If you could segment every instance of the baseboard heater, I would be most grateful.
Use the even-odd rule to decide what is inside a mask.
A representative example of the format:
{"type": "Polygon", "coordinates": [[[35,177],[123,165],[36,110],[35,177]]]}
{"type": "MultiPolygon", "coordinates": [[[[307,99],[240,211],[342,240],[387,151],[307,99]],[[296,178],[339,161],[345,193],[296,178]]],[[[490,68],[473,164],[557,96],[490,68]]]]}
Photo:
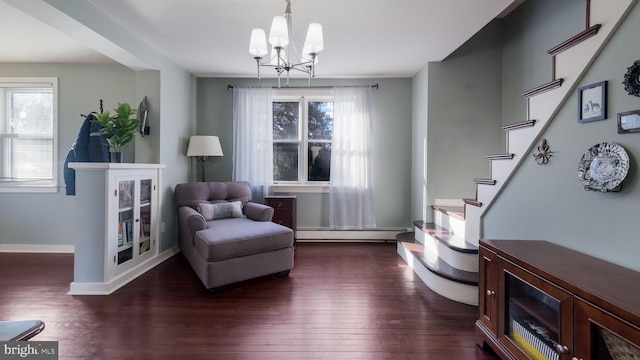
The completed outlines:
{"type": "Polygon", "coordinates": [[[407,229],[402,228],[394,229],[358,230],[342,230],[320,229],[299,229],[296,232],[296,240],[302,242],[322,242],[341,241],[364,242],[374,242],[395,241],[397,234],[407,231],[407,229]]]}

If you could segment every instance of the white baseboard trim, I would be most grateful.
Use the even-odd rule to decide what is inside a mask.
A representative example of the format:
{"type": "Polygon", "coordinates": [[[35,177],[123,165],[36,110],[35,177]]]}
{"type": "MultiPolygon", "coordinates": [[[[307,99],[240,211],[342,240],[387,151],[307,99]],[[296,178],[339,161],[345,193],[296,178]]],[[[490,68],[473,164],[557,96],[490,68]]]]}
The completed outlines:
{"type": "Polygon", "coordinates": [[[107,283],[78,283],[74,282],[70,283],[70,290],[66,295],[108,295],[112,293],[138,277],[171,257],[179,252],[178,245],[164,251],[157,256],[126,271],[107,283]]]}
{"type": "Polygon", "coordinates": [[[15,253],[75,253],[75,245],[56,245],[34,244],[0,244],[0,252],[15,253]]]}
{"type": "Polygon", "coordinates": [[[346,240],[351,241],[360,241],[364,242],[371,241],[395,241],[397,233],[406,232],[406,229],[371,230],[355,230],[351,231],[329,230],[302,230],[298,229],[296,232],[296,240],[301,242],[330,241],[346,240]]]}

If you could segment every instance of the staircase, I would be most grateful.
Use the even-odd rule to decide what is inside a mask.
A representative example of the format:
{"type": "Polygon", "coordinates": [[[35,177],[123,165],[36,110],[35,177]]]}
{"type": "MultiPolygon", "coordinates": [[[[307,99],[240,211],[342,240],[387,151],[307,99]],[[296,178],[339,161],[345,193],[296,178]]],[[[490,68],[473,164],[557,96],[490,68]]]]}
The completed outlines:
{"type": "Polygon", "coordinates": [[[617,26],[637,0],[586,0],[586,17],[585,30],[547,51],[552,62],[551,81],[523,93],[527,99],[526,120],[502,127],[506,136],[506,153],[488,156],[491,177],[487,179],[476,179],[476,198],[463,199],[465,206],[465,240],[477,245],[482,235],[482,217],[521,163],[527,158],[531,160],[530,151],[537,146],[539,137],[568,97],[574,96],[574,88],[584,73],[608,40],[617,26]]]}
{"type": "Polygon", "coordinates": [[[420,221],[414,221],[414,231],[396,235],[397,244],[397,252],[422,280],[435,292],[452,300],[472,305],[477,305],[478,299],[477,289],[478,281],[478,247],[464,240],[464,206],[439,206],[433,205],[435,223],[427,223],[420,221]]]}
{"type": "Polygon", "coordinates": [[[434,291],[450,299],[477,306],[478,298],[477,282],[478,274],[477,244],[482,236],[482,218],[521,163],[527,158],[533,161],[530,154],[538,143],[538,139],[567,98],[574,95],[574,88],[621,21],[637,0],[586,0],[586,17],[585,30],[549,50],[552,66],[551,81],[523,93],[527,100],[526,119],[503,127],[506,138],[506,153],[487,155],[490,167],[490,178],[476,178],[476,197],[463,199],[457,206],[433,205],[435,223],[414,222],[414,231],[397,235],[397,252],[423,281],[434,291]]]}

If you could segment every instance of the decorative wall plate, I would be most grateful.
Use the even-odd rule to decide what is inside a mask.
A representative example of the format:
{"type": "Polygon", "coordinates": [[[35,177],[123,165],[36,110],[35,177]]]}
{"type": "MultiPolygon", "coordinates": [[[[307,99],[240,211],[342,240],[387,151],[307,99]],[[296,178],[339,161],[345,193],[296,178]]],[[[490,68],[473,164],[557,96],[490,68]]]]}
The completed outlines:
{"type": "Polygon", "coordinates": [[[586,151],[582,156],[578,165],[578,178],[584,186],[584,190],[607,192],[620,191],[622,182],[627,175],[629,168],[629,157],[625,149],[617,143],[609,142],[604,142],[593,146],[586,151]]]}
{"type": "Polygon", "coordinates": [[[636,60],[631,66],[627,68],[627,72],[624,76],[624,80],[623,82],[625,89],[629,95],[640,96],[640,60],[636,60]]]}

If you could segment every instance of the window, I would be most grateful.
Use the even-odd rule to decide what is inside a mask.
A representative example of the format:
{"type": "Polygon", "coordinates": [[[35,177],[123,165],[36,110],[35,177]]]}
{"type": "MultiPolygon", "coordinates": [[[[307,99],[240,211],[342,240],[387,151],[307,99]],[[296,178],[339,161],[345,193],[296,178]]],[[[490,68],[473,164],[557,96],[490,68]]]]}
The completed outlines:
{"type": "Polygon", "coordinates": [[[273,101],[273,135],[274,183],[320,184],[329,182],[330,178],[331,150],[333,125],[333,102],[330,95],[291,96],[274,94],[273,101]]]}
{"type": "Polygon", "coordinates": [[[57,191],[57,182],[57,82],[56,78],[0,78],[0,191],[57,191]]]}

